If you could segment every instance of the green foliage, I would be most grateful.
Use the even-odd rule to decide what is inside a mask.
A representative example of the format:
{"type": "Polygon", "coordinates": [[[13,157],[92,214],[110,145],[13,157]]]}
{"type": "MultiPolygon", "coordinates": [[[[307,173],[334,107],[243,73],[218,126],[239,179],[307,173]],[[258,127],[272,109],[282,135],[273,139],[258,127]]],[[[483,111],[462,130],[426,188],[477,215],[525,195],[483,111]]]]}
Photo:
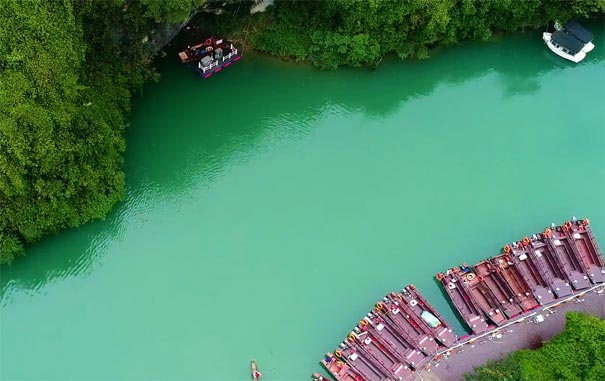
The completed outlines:
{"type": "Polygon", "coordinates": [[[512,380],[526,381],[557,380],[565,381],[588,380],[601,380],[605,371],[605,322],[597,317],[577,312],[568,312],[567,317],[567,326],[565,331],[537,350],[522,350],[513,353],[501,361],[488,363],[475,369],[475,374],[466,376],[467,380],[481,381],[512,380]]]}
{"type": "Polygon", "coordinates": [[[104,217],[115,203],[121,199],[124,188],[124,175],[121,169],[125,147],[123,132],[130,105],[130,92],[140,87],[145,80],[154,78],[154,73],[149,70],[150,57],[143,40],[158,20],[164,22],[183,21],[200,1],[108,0],[104,1],[84,0],[26,1],[0,0],[0,263],[8,263],[23,251],[23,245],[62,228],[77,226],[90,220],[104,217]]]}
{"type": "Polygon", "coordinates": [[[414,0],[407,1],[393,0],[342,0],[304,1],[277,0],[266,14],[253,17],[250,41],[256,49],[282,57],[300,60],[307,59],[320,68],[334,69],[342,65],[357,66],[369,64],[387,54],[396,54],[402,58],[427,58],[430,49],[439,45],[449,45],[466,39],[487,39],[496,31],[511,31],[519,29],[540,27],[555,19],[563,21],[575,17],[582,18],[605,12],[605,0],[577,0],[573,1],[545,0],[414,0]]]}
{"type": "Polygon", "coordinates": [[[200,6],[205,3],[205,0],[140,0],[140,3],[145,10],[143,14],[144,17],[151,18],[158,22],[178,23],[186,21],[193,9],[200,6]]]}

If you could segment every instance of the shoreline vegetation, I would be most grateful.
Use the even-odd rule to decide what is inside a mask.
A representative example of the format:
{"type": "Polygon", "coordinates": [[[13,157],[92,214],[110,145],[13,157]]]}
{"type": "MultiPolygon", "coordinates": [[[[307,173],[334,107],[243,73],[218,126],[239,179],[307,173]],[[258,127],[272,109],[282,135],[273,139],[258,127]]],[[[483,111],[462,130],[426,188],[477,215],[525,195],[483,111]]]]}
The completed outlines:
{"type": "Polygon", "coordinates": [[[103,218],[124,195],[123,155],[126,148],[124,133],[129,115],[132,93],[138,91],[146,81],[157,80],[158,75],[153,69],[155,31],[182,24],[203,6],[224,9],[220,15],[201,11],[189,24],[212,34],[229,36],[242,42],[244,49],[252,49],[284,59],[308,62],[321,69],[335,69],[341,66],[376,66],[385,55],[395,54],[401,58],[425,59],[431,49],[469,40],[487,39],[495,33],[542,27],[552,20],[585,19],[605,13],[605,0],[560,0],[416,0],[404,2],[393,0],[334,0],[312,1],[278,0],[263,13],[249,14],[252,1],[218,0],[68,0],[19,2],[0,0],[0,264],[9,263],[24,252],[24,246],[65,228],[75,227],[94,219],[103,218]]]}
{"type": "Polygon", "coordinates": [[[464,375],[467,381],[529,381],[552,380],[570,381],[581,380],[591,381],[601,380],[605,370],[605,321],[596,316],[580,312],[568,312],[566,316],[566,327],[564,331],[552,339],[546,342],[539,349],[524,349],[510,353],[504,358],[475,368],[475,372],[464,375]]]}

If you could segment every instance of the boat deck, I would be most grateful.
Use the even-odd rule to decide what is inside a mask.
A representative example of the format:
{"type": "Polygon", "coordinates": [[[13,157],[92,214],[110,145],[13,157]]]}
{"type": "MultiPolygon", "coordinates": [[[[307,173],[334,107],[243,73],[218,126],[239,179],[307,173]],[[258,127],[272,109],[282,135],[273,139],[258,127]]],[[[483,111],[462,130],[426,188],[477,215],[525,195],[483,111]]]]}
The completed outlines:
{"type": "Polygon", "coordinates": [[[454,306],[464,321],[473,332],[477,334],[485,332],[488,328],[489,324],[485,320],[482,313],[471,301],[465,290],[458,286],[458,282],[449,269],[446,273],[438,273],[436,277],[442,284],[454,306]]]}
{"type": "Polygon", "coordinates": [[[343,361],[335,357],[332,353],[328,352],[321,361],[321,363],[328,372],[338,381],[363,381],[368,380],[363,374],[348,365],[343,361]]]}
{"type": "Polygon", "coordinates": [[[569,283],[575,290],[579,290],[587,288],[591,285],[587,275],[582,272],[582,268],[578,263],[572,252],[566,237],[556,232],[553,237],[545,239],[546,244],[546,250],[551,252],[551,254],[562,269],[569,283]]]}
{"type": "MultiPolygon", "coordinates": [[[[334,353],[328,353],[320,362],[337,381],[408,381],[418,372],[424,371],[444,354],[448,356],[457,348],[467,343],[473,344],[479,337],[484,339],[477,344],[486,343],[486,337],[535,315],[539,313],[533,310],[539,307],[546,311],[574,299],[577,304],[587,292],[601,288],[605,279],[605,261],[587,222],[573,219],[560,226],[553,225],[542,233],[534,234],[504,247],[504,253],[484,260],[471,267],[464,265],[451,268],[437,276],[460,316],[474,333],[466,340],[467,335],[458,339],[443,316],[410,284],[398,292],[390,292],[362,319],[334,353]]],[[[324,381],[323,376],[316,374],[313,381],[324,381]]]]}
{"type": "Polygon", "coordinates": [[[356,332],[369,332],[380,344],[386,350],[400,362],[408,365],[411,367],[415,367],[424,362],[426,356],[404,340],[379,316],[371,313],[359,323],[356,332]]]}
{"type": "Polygon", "coordinates": [[[507,289],[496,273],[496,269],[489,260],[484,260],[473,266],[475,272],[478,276],[479,282],[481,282],[490,290],[490,295],[495,298],[494,303],[502,309],[507,318],[511,318],[521,313],[522,309],[516,302],[514,299],[515,294],[510,289],[507,289]]]}
{"type": "Polygon", "coordinates": [[[583,264],[587,274],[592,283],[596,284],[605,282],[605,261],[600,251],[587,221],[576,221],[567,232],[569,241],[573,243],[572,247],[579,259],[583,264]]]}
{"type": "Polygon", "coordinates": [[[402,309],[398,301],[385,297],[381,302],[377,303],[377,309],[384,315],[380,315],[384,318],[384,324],[388,325],[401,337],[413,347],[417,348],[424,353],[428,355],[434,354],[438,349],[438,344],[428,335],[423,332],[409,317],[402,309]]]}
{"type": "Polygon", "coordinates": [[[501,254],[491,259],[493,266],[497,269],[496,274],[501,278],[501,282],[509,287],[514,299],[521,307],[525,311],[536,308],[539,304],[538,302],[532,293],[530,286],[519,272],[514,266],[509,254],[501,254]]]}
{"type": "Polygon", "coordinates": [[[425,331],[443,345],[447,347],[452,345],[456,342],[457,338],[450,325],[445,319],[424,297],[413,285],[407,285],[402,291],[403,298],[414,312],[416,316],[420,318],[421,323],[425,327],[425,331]],[[439,325],[435,327],[430,326],[422,317],[423,312],[425,311],[433,315],[439,321],[439,325]]]}
{"type": "Polygon", "coordinates": [[[397,379],[400,377],[408,377],[413,373],[408,365],[400,361],[395,351],[389,348],[389,343],[379,335],[375,335],[368,330],[362,331],[357,328],[357,333],[351,333],[348,338],[348,342],[360,352],[364,353],[367,357],[372,359],[375,364],[378,364],[382,371],[397,379]]]}
{"type": "Polygon", "coordinates": [[[509,254],[509,259],[512,263],[512,267],[516,269],[530,287],[532,293],[538,302],[542,305],[550,303],[554,300],[555,296],[550,286],[552,283],[551,279],[541,271],[525,252],[515,254],[509,254]]]}
{"type": "Polygon", "coordinates": [[[392,362],[384,353],[378,350],[370,344],[366,345],[356,340],[352,340],[348,338],[341,347],[343,353],[349,353],[349,358],[355,357],[359,360],[362,360],[367,367],[372,369],[377,374],[381,375],[382,378],[389,379],[395,376],[391,368],[392,362]]]}
{"type": "MultiPolygon", "coordinates": [[[[318,373],[313,373],[311,381],[332,381],[332,380],[318,373]]],[[[349,379],[348,381],[350,381],[349,379]]]]}
{"type": "Polygon", "coordinates": [[[458,267],[452,269],[454,276],[458,282],[457,284],[464,290],[471,300],[483,313],[485,317],[497,325],[501,325],[506,319],[500,307],[500,303],[493,295],[483,282],[477,276],[471,269],[466,266],[458,267]]]}
{"type": "Polygon", "coordinates": [[[529,256],[528,258],[550,279],[549,284],[555,295],[559,298],[570,295],[573,291],[562,268],[557,264],[557,260],[548,249],[546,243],[542,241],[534,242],[527,249],[529,256]]]}

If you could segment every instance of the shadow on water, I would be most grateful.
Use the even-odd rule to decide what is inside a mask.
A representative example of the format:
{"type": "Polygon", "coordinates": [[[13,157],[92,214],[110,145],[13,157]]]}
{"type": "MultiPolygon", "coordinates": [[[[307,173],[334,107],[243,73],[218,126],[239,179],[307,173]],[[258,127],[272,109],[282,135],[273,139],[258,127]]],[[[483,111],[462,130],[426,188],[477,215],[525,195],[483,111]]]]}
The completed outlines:
{"type": "MultiPolygon", "coordinates": [[[[141,97],[134,102],[131,128],[127,132],[128,147],[126,157],[127,189],[126,201],[119,204],[106,220],[91,223],[46,239],[28,249],[28,255],[1,269],[0,290],[3,303],[7,303],[12,291],[24,289],[34,293],[46,283],[72,276],[87,274],[100,264],[108,243],[121,237],[127,225],[138,219],[144,220],[147,212],[162,199],[179,198],[193,187],[207,187],[233,165],[247,160],[259,151],[270,148],[272,143],[285,140],[297,141],[318,127],[318,122],[335,110],[350,114],[359,113],[374,118],[384,118],[399,109],[405,102],[431,94],[438,86],[456,86],[483,76],[495,74],[504,85],[504,97],[531,94],[539,89],[540,77],[551,71],[574,67],[553,55],[542,43],[539,31],[532,31],[493,41],[468,43],[435,52],[432,58],[426,61],[384,60],[376,70],[360,69],[344,69],[334,72],[322,72],[300,64],[282,63],[270,58],[249,53],[237,64],[207,81],[202,81],[176,62],[173,52],[158,61],[163,80],[145,86],[141,97]]],[[[603,36],[600,32],[595,39],[595,48],[588,63],[603,61],[603,36]]]]}

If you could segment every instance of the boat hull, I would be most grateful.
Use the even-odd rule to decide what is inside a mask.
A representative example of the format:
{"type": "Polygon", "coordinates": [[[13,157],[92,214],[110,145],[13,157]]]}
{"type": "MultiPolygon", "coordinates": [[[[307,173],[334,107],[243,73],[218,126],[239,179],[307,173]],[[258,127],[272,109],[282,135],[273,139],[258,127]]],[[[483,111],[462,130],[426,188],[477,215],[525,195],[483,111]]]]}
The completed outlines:
{"type": "Polygon", "coordinates": [[[195,69],[197,74],[203,79],[208,79],[214,74],[218,73],[224,69],[228,68],[230,66],[241,59],[241,54],[235,54],[235,55],[215,66],[209,69],[203,70],[198,65],[195,69]]]}
{"type": "Polygon", "coordinates": [[[595,46],[594,45],[592,42],[587,42],[582,50],[584,53],[588,53],[593,50],[595,46]]]}

